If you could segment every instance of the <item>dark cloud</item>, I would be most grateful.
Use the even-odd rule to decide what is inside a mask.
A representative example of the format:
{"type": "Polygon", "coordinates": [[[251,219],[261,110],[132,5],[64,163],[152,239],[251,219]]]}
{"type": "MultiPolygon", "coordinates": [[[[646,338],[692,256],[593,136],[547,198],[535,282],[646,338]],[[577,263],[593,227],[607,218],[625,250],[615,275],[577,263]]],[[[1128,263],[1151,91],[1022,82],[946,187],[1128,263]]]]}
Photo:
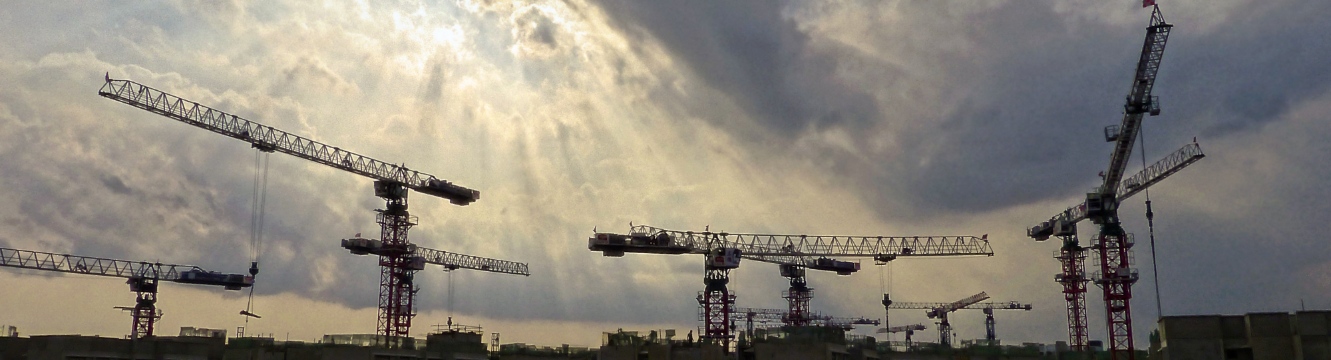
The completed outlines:
{"type": "Polygon", "coordinates": [[[1206,139],[1220,138],[1239,132],[1247,131],[1284,117],[1293,106],[1325,93],[1331,86],[1325,79],[1325,59],[1331,56],[1331,44],[1311,35],[1331,32],[1331,24],[1318,20],[1316,14],[1331,12],[1331,4],[1315,1],[1285,1],[1274,3],[1249,3],[1236,13],[1244,14],[1219,25],[1219,30],[1200,32],[1178,23],[1171,39],[1161,74],[1159,92],[1162,98],[1164,117],[1159,126],[1171,134],[1197,134],[1206,139]]]}
{"type": "MultiPolygon", "coordinates": [[[[880,49],[920,49],[895,56],[912,68],[861,87],[844,86],[839,79],[881,72],[865,66],[899,67],[874,59],[879,56],[829,44],[789,11],[792,6],[763,1],[714,3],[701,1],[620,2],[600,1],[615,23],[639,41],[659,41],[702,80],[731,98],[781,141],[788,141],[805,129],[843,126],[851,131],[857,151],[828,147],[805,156],[869,195],[884,218],[906,220],[946,213],[979,213],[1042,200],[1075,196],[1096,185],[1095,174],[1104,169],[1110,147],[1099,135],[1104,126],[1117,124],[1149,19],[1148,10],[1139,11],[1139,24],[1123,26],[1069,19],[1055,12],[1053,2],[1013,2],[991,6],[986,11],[956,11],[968,5],[931,2],[898,2],[879,5],[845,5],[853,10],[835,13],[859,21],[882,21],[876,12],[895,11],[909,15],[873,28],[890,35],[868,36],[863,42],[880,49]],[[917,103],[908,97],[871,95],[894,92],[911,81],[937,84],[945,94],[932,103],[917,103]],[[899,144],[888,153],[874,153],[865,146],[886,136],[899,144]],[[867,131],[876,125],[901,129],[890,133],[867,131]],[[955,43],[966,44],[962,50],[949,50],[955,43]]],[[[1307,16],[1326,11],[1326,3],[1298,2],[1285,6],[1249,4],[1243,20],[1224,25],[1226,30],[1203,33],[1178,23],[1166,54],[1156,92],[1169,104],[1164,116],[1151,119],[1146,135],[1153,142],[1148,158],[1166,153],[1196,134],[1212,137],[1281,116],[1291,105],[1323,92],[1328,83],[1315,74],[1329,51],[1326,43],[1307,35],[1326,25],[1307,16]],[[1292,23],[1308,24],[1316,28],[1283,26],[1292,23]]],[[[710,118],[743,139],[772,141],[741,126],[725,126],[732,119],[710,118]]],[[[749,144],[754,148],[781,149],[780,145],[749,144]]]]}
{"type": "Polygon", "coordinates": [[[129,194],[133,192],[129,187],[125,185],[123,181],[119,177],[112,175],[104,175],[101,179],[103,184],[110,190],[113,192],[121,194],[129,194]]]}
{"type": "MultiPolygon", "coordinates": [[[[769,1],[739,1],[717,2],[698,0],[664,1],[626,1],[609,0],[598,2],[609,14],[612,21],[636,41],[660,42],[699,79],[726,96],[751,115],[754,120],[789,138],[805,129],[843,126],[856,129],[881,118],[880,112],[870,95],[862,90],[847,86],[837,79],[837,72],[843,63],[838,50],[816,48],[810,44],[810,35],[799,28],[798,23],[782,14],[782,4],[769,1]]],[[[706,118],[723,126],[735,126],[734,119],[706,118]]]]}

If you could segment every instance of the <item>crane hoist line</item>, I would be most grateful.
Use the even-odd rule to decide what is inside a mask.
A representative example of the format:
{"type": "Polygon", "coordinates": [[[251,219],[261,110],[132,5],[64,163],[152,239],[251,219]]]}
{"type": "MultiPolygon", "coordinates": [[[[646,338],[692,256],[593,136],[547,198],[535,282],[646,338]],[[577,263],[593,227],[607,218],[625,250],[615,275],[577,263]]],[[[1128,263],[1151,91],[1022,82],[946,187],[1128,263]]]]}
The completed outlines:
{"type": "Polygon", "coordinates": [[[417,289],[413,281],[415,273],[423,269],[426,263],[440,265],[448,269],[464,268],[497,273],[528,275],[527,264],[453,253],[419,247],[409,241],[407,236],[409,229],[417,224],[417,217],[410,214],[407,207],[408,189],[446,199],[456,205],[467,205],[479,199],[479,191],[457,185],[428,174],[365,156],[251,121],[132,81],[111,79],[108,73],[99,95],[175,120],[249,143],[255,148],[267,152],[281,152],[321,164],[374,179],[374,194],[386,201],[385,209],[377,210],[376,222],[381,226],[381,239],[352,238],[342,240],[341,245],[355,255],[378,255],[381,274],[377,328],[380,346],[397,347],[406,343],[415,311],[414,300],[417,289]]]}

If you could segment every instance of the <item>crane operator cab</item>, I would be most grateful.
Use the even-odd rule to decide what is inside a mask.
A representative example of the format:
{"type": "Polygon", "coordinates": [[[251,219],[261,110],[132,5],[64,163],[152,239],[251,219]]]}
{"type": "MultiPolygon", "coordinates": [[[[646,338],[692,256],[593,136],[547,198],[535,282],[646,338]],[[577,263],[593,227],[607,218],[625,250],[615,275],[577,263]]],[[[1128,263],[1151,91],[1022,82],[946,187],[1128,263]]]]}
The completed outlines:
{"type": "Polygon", "coordinates": [[[706,268],[711,269],[733,269],[738,267],[740,262],[741,250],[733,248],[717,248],[709,251],[706,262],[706,268]]]}

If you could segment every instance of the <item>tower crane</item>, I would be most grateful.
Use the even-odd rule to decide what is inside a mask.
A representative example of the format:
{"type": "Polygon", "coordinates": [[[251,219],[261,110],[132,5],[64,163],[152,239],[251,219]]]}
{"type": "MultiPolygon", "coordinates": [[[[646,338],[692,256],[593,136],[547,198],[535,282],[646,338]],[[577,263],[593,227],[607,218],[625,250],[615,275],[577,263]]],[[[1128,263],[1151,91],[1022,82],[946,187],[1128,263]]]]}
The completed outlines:
{"type": "Polygon", "coordinates": [[[161,313],[155,306],[160,281],[188,284],[220,286],[227,290],[239,290],[253,285],[254,280],[252,276],[241,274],[227,274],[209,271],[195,266],[144,262],[91,257],[7,248],[0,248],[0,266],[17,268],[122,278],[126,279],[131,291],[136,293],[136,306],[123,308],[131,312],[133,324],[130,335],[133,340],[154,336],[154,322],[161,317],[161,313]]]}
{"type": "MultiPolygon", "coordinates": [[[[1158,115],[1160,111],[1158,97],[1151,94],[1168,37],[1173,25],[1166,22],[1158,6],[1154,7],[1120,125],[1105,127],[1105,140],[1114,144],[1108,168],[1103,173],[1102,184],[1087,196],[1085,201],[1028,230],[1028,235],[1040,242],[1056,235],[1064,244],[1055,257],[1061,261],[1062,271],[1055,280],[1063,284],[1068,308],[1070,346],[1076,351],[1086,351],[1085,283],[1087,279],[1084,269],[1085,253],[1076,236],[1076,223],[1085,218],[1100,226],[1097,242],[1090,247],[1098,252],[1100,270],[1093,274],[1094,281],[1102,289],[1107,311],[1107,322],[1111,359],[1134,359],[1134,350],[1130,306],[1131,286],[1139,277],[1130,262],[1133,240],[1123,229],[1118,214],[1118,205],[1124,199],[1160,181],[1203,157],[1200,148],[1195,141],[1124,181],[1123,176],[1134,145],[1137,141],[1144,115],[1158,115]]],[[[1146,201],[1148,222],[1152,220],[1153,212],[1146,201]]]]}
{"type": "MultiPolygon", "coordinates": [[[[779,323],[790,327],[789,321],[790,315],[788,311],[783,309],[743,308],[736,308],[735,313],[745,317],[748,334],[753,334],[754,324],[774,324],[779,323]]],[[[881,323],[876,319],[861,317],[838,317],[825,315],[817,313],[812,313],[807,315],[809,321],[814,325],[837,328],[844,330],[850,330],[857,325],[878,325],[881,323]]]]}
{"type": "Polygon", "coordinates": [[[926,329],[925,325],[921,324],[914,324],[910,325],[904,325],[881,328],[877,330],[877,333],[886,333],[890,334],[897,333],[905,333],[905,338],[904,340],[906,349],[910,349],[912,346],[912,337],[915,331],[922,331],[926,329]]]}
{"type": "MultiPolygon", "coordinates": [[[[1016,301],[1008,301],[1006,302],[990,302],[976,303],[958,308],[952,311],[967,310],[981,310],[986,316],[986,340],[992,345],[997,345],[996,328],[996,321],[993,315],[994,310],[1024,310],[1028,311],[1032,309],[1032,305],[1020,303],[1016,301]]],[[[935,314],[935,310],[951,306],[957,303],[906,302],[893,302],[889,300],[885,300],[887,309],[917,309],[930,310],[927,314],[931,318],[942,314],[935,314]]],[[[941,320],[946,321],[944,316],[941,320]]]]}
{"type": "Polygon", "coordinates": [[[929,318],[939,318],[940,344],[944,347],[950,347],[951,331],[951,327],[948,318],[948,314],[960,309],[980,302],[990,297],[984,292],[979,293],[952,303],[944,304],[929,310],[926,314],[929,318]]]}
{"type": "Polygon", "coordinates": [[[986,323],[986,340],[990,346],[994,346],[998,345],[996,334],[996,321],[994,317],[994,310],[1021,310],[1028,311],[1032,310],[1032,304],[1023,304],[1013,301],[1004,303],[992,303],[980,304],[977,306],[968,307],[965,309],[981,309],[986,316],[985,325],[986,323]]]}
{"type": "MultiPolygon", "coordinates": [[[[479,192],[400,165],[395,165],[261,124],[128,80],[112,80],[108,75],[99,95],[175,120],[249,143],[255,148],[267,152],[281,152],[303,159],[374,179],[374,194],[386,201],[386,208],[377,211],[376,222],[381,225],[381,238],[373,249],[347,249],[378,255],[381,270],[377,330],[385,345],[392,346],[397,338],[409,336],[411,321],[415,314],[414,297],[417,290],[413,283],[414,274],[422,268],[422,257],[428,259],[429,250],[415,246],[407,238],[408,229],[417,224],[417,218],[409,214],[407,204],[408,190],[446,199],[455,205],[464,206],[479,199],[479,192]]],[[[497,272],[527,275],[525,264],[503,262],[506,270],[497,272]]]]}
{"type": "MultiPolygon", "coordinates": [[[[858,270],[860,264],[832,259],[832,257],[860,257],[893,258],[900,256],[919,256],[924,257],[974,255],[994,255],[986,238],[968,236],[910,236],[906,237],[782,235],[682,231],[668,230],[644,225],[632,226],[629,234],[595,233],[589,240],[589,250],[602,252],[606,256],[622,256],[626,253],[677,254],[705,254],[705,288],[698,296],[704,328],[699,338],[721,342],[728,350],[735,297],[727,288],[730,270],[737,268],[741,258],[777,264],[795,265],[799,267],[848,274],[858,270]]],[[[791,314],[807,314],[809,296],[789,296],[791,314]]],[[[799,271],[797,276],[802,283],[803,271],[799,271]]]]}

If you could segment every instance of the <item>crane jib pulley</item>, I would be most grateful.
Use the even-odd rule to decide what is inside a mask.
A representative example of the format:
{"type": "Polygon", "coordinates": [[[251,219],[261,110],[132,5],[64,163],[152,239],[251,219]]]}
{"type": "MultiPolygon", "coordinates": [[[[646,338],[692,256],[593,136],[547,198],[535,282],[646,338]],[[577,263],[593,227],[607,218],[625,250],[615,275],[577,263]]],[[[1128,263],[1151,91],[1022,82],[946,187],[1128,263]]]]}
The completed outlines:
{"type": "Polygon", "coordinates": [[[253,147],[265,151],[277,151],[388,183],[395,184],[426,194],[447,199],[455,205],[466,205],[479,199],[479,192],[400,165],[391,164],[251,121],[132,81],[111,79],[108,74],[105,83],[99,91],[99,95],[178,121],[250,143],[253,147]]]}

